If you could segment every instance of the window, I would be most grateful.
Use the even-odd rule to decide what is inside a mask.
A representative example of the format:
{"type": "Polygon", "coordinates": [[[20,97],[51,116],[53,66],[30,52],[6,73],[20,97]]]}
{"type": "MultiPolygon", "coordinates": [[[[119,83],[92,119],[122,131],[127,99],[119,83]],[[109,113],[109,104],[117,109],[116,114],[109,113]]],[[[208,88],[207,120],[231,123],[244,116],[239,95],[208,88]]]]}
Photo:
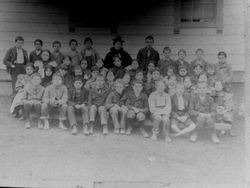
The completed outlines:
{"type": "Polygon", "coordinates": [[[222,30],[223,5],[223,0],[176,0],[175,19],[175,21],[176,29],[180,28],[191,27],[213,27],[218,29],[216,30],[222,30]]]}

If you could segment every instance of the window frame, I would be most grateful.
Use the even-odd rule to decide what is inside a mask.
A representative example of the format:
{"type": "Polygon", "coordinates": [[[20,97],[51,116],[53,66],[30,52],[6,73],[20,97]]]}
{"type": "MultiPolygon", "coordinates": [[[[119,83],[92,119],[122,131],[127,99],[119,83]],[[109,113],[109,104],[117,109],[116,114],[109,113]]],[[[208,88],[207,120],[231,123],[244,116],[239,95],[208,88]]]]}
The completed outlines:
{"type": "Polygon", "coordinates": [[[177,32],[181,29],[184,28],[215,28],[217,29],[217,33],[222,33],[223,29],[223,14],[224,0],[217,0],[216,4],[216,8],[215,23],[198,23],[200,22],[185,23],[180,21],[181,19],[181,0],[175,0],[175,22],[174,31],[177,32]]]}

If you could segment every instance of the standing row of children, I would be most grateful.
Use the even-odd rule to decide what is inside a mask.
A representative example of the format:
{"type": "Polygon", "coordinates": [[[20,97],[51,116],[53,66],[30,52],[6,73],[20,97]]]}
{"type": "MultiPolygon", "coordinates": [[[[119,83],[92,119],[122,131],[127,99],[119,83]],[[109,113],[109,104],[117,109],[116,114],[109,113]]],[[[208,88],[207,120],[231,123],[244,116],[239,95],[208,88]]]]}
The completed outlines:
{"type": "Polygon", "coordinates": [[[230,89],[232,77],[231,66],[226,62],[227,54],[222,51],[218,53],[218,64],[209,64],[203,58],[205,52],[201,49],[196,50],[196,59],[190,63],[185,61],[186,51],[182,49],[178,51],[178,60],[174,61],[171,58],[171,50],[168,46],[163,49],[163,59],[160,59],[159,53],[153,48],[154,38],[148,35],[145,39],[146,46],[139,51],[136,59],[132,60],[129,54],[122,48],[123,41],[120,36],[113,39],[113,46],[103,61],[96,50],[92,47],[93,43],[92,38],[86,38],[84,42],[85,46],[81,53],[77,51],[77,41],[73,38],[69,43],[71,52],[64,54],[60,52],[61,44],[58,40],[53,43],[54,53],[42,48],[43,42],[38,38],[34,43],[36,48],[28,58],[27,53],[22,47],[24,41],[22,37],[15,38],[16,46],[8,51],[4,59],[4,63],[11,74],[14,98],[11,106],[10,113],[25,120],[25,127],[30,129],[32,118],[38,120],[38,127],[46,129],[50,127],[49,119],[54,112],[58,112],[59,127],[64,130],[68,128],[64,124],[67,118],[74,134],[78,133],[78,116],[82,116],[83,132],[86,135],[92,134],[97,112],[99,115],[104,134],[108,134],[108,118],[110,117],[114,126],[114,133],[130,135],[134,125],[134,120],[140,122],[140,131],[144,137],[149,137],[144,126],[144,120],[153,119],[152,139],[156,141],[160,132],[164,134],[166,141],[172,141],[172,136],[176,137],[187,134],[191,134],[190,141],[197,141],[199,129],[204,126],[209,128],[213,143],[219,143],[218,132],[223,134],[228,133],[233,136],[231,129],[233,118],[233,95],[230,89]],[[162,122],[162,132],[159,126],[162,122]]]}

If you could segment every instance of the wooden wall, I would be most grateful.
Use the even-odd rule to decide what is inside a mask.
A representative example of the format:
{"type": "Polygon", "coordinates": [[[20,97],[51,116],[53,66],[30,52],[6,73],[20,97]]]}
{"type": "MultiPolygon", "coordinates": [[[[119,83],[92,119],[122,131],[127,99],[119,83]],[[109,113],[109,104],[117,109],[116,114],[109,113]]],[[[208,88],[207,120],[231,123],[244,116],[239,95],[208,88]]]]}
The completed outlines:
{"type": "MultiPolygon", "coordinates": [[[[185,48],[188,54],[187,60],[190,61],[194,58],[194,53],[196,49],[201,47],[205,50],[206,58],[209,62],[216,63],[216,55],[218,51],[223,50],[228,53],[228,60],[232,65],[235,71],[244,71],[244,56],[245,52],[244,43],[244,0],[224,0],[223,33],[218,35],[215,28],[180,29],[180,34],[173,34],[174,22],[174,0],[167,1],[139,18],[121,23],[118,29],[118,33],[123,36],[126,42],[123,47],[134,57],[139,49],[144,45],[144,39],[146,35],[151,34],[155,36],[155,47],[161,53],[164,46],[171,46],[173,53],[173,57],[175,60],[178,49],[185,48]]],[[[9,47],[13,46],[14,42],[14,38],[18,35],[24,36],[25,40],[25,48],[29,51],[33,49],[33,41],[37,38],[41,38],[45,43],[45,48],[51,49],[51,42],[54,40],[59,40],[63,42],[63,47],[62,51],[68,51],[68,39],[75,38],[82,42],[85,36],[91,36],[94,40],[95,46],[100,52],[103,57],[106,54],[112,44],[112,37],[109,28],[83,28],[77,29],[75,34],[68,33],[68,19],[64,12],[60,11],[56,7],[52,7],[45,4],[38,0],[0,0],[0,58],[2,59],[4,54],[9,47]]],[[[5,67],[0,62],[0,69],[5,67]]]]}

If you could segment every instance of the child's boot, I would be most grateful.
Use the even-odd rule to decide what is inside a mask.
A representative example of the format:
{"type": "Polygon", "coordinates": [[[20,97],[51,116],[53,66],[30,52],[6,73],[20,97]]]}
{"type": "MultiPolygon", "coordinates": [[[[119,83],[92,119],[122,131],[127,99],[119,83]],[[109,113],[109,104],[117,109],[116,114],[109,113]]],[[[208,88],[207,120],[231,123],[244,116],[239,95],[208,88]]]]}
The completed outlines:
{"type": "MultiPolygon", "coordinates": [[[[88,127],[88,125],[86,124],[84,125],[83,126],[83,132],[85,136],[86,134],[86,136],[90,134],[88,127]]],[[[92,131],[93,133],[93,130],[92,131]]]]}
{"type": "Polygon", "coordinates": [[[236,137],[236,134],[230,130],[229,133],[230,136],[232,137],[236,137]]]}
{"type": "Polygon", "coordinates": [[[59,128],[63,130],[67,130],[67,129],[61,120],[60,122],[59,120],[59,128]]]}
{"type": "Polygon", "coordinates": [[[120,132],[121,131],[117,128],[115,128],[114,131],[115,134],[119,134],[120,132]]]}
{"type": "Polygon", "coordinates": [[[131,135],[132,129],[131,125],[130,127],[129,125],[128,128],[126,132],[126,135],[131,135]]]}
{"type": "Polygon", "coordinates": [[[167,135],[166,134],[165,141],[168,142],[172,142],[172,139],[167,135]]]}
{"type": "Polygon", "coordinates": [[[77,128],[77,126],[75,125],[73,125],[72,130],[72,135],[76,135],[78,131],[77,128]]]}
{"type": "Polygon", "coordinates": [[[192,134],[190,138],[191,143],[192,142],[196,142],[196,141],[198,137],[198,136],[197,132],[196,132],[192,134]]]}
{"type": "Polygon", "coordinates": [[[22,121],[26,118],[24,118],[23,109],[21,107],[18,111],[19,117],[20,115],[19,120],[22,121]]]}
{"type": "Polygon", "coordinates": [[[43,125],[40,119],[38,121],[38,129],[43,129],[43,125]]]}
{"type": "Polygon", "coordinates": [[[120,134],[125,134],[125,129],[121,129],[120,132],[120,134]]]}
{"type": "Polygon", "coordinates": [[[212,140],[215,144],[219,144],[220,142],[219,138],[217,136],[216,132],[212,134],[212,140]]]}
{"type": "Polygon", "coordinates": [[[157,134],[153,133],[153,135],[151,137],[152,140],[157,141],[157,134]]]}
{"type": "Polygon", "coordinates": [[[30,121],[26,121],[25,123],[25,127],[26,129],[30,129],[31,128],[31,124],[30,121]]]}
{"type": "Polygon", "coordinates": [[[108,134],[108,128],[107,124],[103,124],[103,134],[106,135],[108,134]]]}
{"type": "Polygon", "coordinates": [[[148,138],[149,136],[147,132],[146,132],[144,128],[141,128],[141,132],[144,138],[148,138]]]}
{"type": "Polygon", "coordinates": [[[45,130],[49,130],[50,126],[49,127],[49,122],[46,118],[46,120],[44,120],[44,128],[45,130]]]}
{"type": "Polygon", "coordinates": [[[93,123],[90,123],[89,126],[89,134],[93,134],[94,132],[93,131],[93,127],[94,127],[93,123]]]}

